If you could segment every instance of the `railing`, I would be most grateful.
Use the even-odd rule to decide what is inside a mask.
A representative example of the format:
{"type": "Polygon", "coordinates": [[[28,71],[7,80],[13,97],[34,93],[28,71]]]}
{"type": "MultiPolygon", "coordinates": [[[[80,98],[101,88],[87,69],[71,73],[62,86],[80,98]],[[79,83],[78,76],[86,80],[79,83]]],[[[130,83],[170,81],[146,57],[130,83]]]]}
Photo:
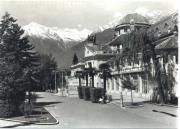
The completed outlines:
{"type": "Polygon", "coordinates": [[[128,73],[141,72],[145,70],[145,68],[143,67],[138,66],[140,67],[124,67],[118,71],[118,69],[116,68],[111,68],[112,72],[112,74],[121,74],[128,73]]]}

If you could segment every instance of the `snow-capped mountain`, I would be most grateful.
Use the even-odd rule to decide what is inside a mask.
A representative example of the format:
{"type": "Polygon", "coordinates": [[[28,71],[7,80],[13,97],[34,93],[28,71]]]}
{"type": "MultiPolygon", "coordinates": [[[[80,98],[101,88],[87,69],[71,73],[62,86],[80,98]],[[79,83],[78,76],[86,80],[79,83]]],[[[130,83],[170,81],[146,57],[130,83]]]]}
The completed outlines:
{"type": "Polygon", "coordinates": [[[31,23],[23,27],[24,31],[25,29],[25,34],[26,34],[30,36],[34,36],[44,38],[42,39],[47,39],[62,40],[63,40],[65,44],[66,43],[73,41],[77,42],[82,41],[87,38],[87,36],[93,31],[86,29],[80,30],[80,31],[76,29],[72,29],[68,28],[62,29],[55,27],[49,27],[33,22],[31,22],[31,23]]]}
{"type": "Polygon", "coordinates": [[[162,19],[162,18],[167,16],[171,14],[168,12],[163,11],[159,10],[149,10],[146,8],[138,8],[133,12],[140,14],[145,17],[149,20],[150,24],[153,24],[158,21],[162,19]]]}
{"type": "Polygon", "coordinates": [[[61,62],[66,62],[66,60],[70,60],[71,63],[71,59],[69,59],[61,58],[64,56],[64,52],[65,52],[69,49],[75,45],[77,45],[87,38],[87,36],[93,31],[91,31],[87,29],[77,30],[79,29],[72,29],[68,28],[62,29],[55,27],[49,27],[33,22],[31,22],[31,23],[23,27],[21,27],[25,30],[24,35],[27,35],[29,40],[33,45],[36,51],[40,53],[41,54],[50,54],[50,53],[55,57],[57,61],[59,66],[60,66],[64,63],[61,62]]]}
{"type": "Polygon", "coordinates": [[[76,29],[71,29],[67,28],[63,29],[60,29],[56,27],[52,27],[54,28],[51,28],[53,32],[60,36],[63,40],[64,42],[75,41],[81,41],[85,40],[90,33],[92,33],[92,31],[87,29],[80,30],[80,31],[76,29]]]}

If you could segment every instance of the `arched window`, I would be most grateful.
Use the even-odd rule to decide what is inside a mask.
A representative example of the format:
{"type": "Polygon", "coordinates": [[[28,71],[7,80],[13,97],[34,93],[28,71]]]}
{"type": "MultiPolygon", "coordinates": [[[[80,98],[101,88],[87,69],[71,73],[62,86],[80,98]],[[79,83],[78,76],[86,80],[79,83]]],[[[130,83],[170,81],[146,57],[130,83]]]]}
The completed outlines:
{"type": "Polygon", "coordinates": [[[169,26],[166,22],[164,25],[164,28],[168,28],[169,26]]]}
{"type": "Polygon", "coordinates": [[[127,32],[127,27],[125,27],[124,30],[124,32],[127,32]]]}
{"type": "Polygon", "coordinates": [[[178,33],[178,26],[176,24],[174,27],[174,31],[177,31],[178,33]]]}
{"type": "Polygon", "coordinates": [[[159,32],[159,28],[157,26],[156,31],[157,32],[159,32]]]}
{"type": "Polygon", "coordinates": [[[137,32],[139,29],[140,31],[140,27],[136,27],[137,32]]]}

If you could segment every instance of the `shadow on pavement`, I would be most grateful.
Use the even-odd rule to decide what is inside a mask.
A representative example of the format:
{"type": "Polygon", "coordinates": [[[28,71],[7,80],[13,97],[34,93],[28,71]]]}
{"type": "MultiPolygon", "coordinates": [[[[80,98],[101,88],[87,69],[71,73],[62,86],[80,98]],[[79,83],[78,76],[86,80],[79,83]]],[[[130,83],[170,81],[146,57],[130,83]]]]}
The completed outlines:
{"type": "Polygon", "coordinates": [[[61,103],[63,102],[57,101],[53,102],[38,102],[34,103],[34,106],[47,106],[55,104],[61,103]]]}
{"type": "Polygon", "coordinates": [[[134,103],[128,102],[124,102],[124,106],[130,108],[134,108],[143,107],[143,102],[132,102],[134,103]]]}
{"type": "Polygon", "coordinates": [[[177,117],[177,115],[176,115],[162,111],[154,110],[151,111],[156,112],[157,112],[169,115],[173,117],[177,117]]]}

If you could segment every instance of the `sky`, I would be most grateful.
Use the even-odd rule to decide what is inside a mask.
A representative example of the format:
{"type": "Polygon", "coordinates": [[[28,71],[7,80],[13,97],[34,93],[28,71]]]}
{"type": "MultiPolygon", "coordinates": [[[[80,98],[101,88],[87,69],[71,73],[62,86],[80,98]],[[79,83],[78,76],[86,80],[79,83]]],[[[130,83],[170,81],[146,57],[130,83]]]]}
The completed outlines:
{"type": "Polygon", "coordinates": [[[109,23],[123,14],[131,13],[138,9],[145,9],[149,11],[158,10],[167,13],[172,13],[177,11],[177,0],[0,0],[0,18],[7,11],[14,17],[18,19],[18,23],[22,26],[29,24],[30,22],[34,22],[51,27],[68,28],[76,28],[80,29],[87,28],[85,29],[96,30],[99,26],[103,26],[109,23]]]}

